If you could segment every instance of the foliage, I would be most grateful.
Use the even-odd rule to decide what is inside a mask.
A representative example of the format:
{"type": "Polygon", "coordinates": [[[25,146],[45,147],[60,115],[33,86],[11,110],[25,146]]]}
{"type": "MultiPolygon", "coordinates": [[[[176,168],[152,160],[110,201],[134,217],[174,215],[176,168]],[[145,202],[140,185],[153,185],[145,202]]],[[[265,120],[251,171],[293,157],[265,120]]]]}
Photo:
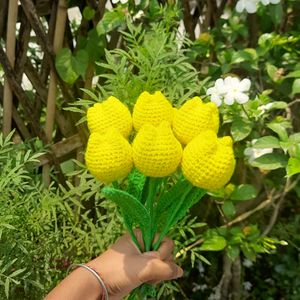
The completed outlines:
{"type": "Polygon", "coordinates": [[[103,202],[99,195],[100,185],[83,170],[75,174],[80,177],[80,184],[76,187],[69,180],[68,189],[52,186],[48,189],[43,188],[34,167],[41,153],[33,153],[24,145],[13,145],[10,140],[10,136],[5,139],[0,135],[0,165],[2,171],[0,175],[0,236],[1,240],[0,257],[0,298],[4,299],[9,296],[13,299],[41,299],[41,296],[54,286],[56,282],[65,276],[68,266],[73,262],[80,262],[87,261],[108,247],[123,231],[115,206],[107,202],[103,202]],[[95,204],[91,205],[92,198],[95,204]]]}

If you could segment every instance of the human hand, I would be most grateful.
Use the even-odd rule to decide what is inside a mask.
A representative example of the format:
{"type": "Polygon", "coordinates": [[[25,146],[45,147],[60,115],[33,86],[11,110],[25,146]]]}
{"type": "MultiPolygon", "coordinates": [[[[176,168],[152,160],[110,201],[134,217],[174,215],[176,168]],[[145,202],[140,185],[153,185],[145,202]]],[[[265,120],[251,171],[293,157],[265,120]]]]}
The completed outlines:
{"type": "MultiPolygon", "coordinates": [[[[142,253],[140,251],[132,241],[130,235],[126,234],[117,240],[117,242],[101,255],[87,264],[89,266],[98,272],[105,283],[111,300],[120,300],[134,289],[144,283],[156,284],[164,280],[170,280],[183,276],[183,270],[173,262],[173,253],[174,243],[168,238],[164,238],[158,251],[153,251],[142,253]]],[[[141,231],[136,231],[135,234],[140,244],[143,244],[142,239],[141,231]]]]}

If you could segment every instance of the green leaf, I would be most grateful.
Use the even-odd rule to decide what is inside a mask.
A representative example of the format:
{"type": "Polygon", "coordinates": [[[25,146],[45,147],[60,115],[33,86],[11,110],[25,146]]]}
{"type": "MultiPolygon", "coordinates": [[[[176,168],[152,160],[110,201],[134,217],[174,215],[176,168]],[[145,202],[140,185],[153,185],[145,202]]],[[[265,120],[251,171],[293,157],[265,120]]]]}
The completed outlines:
{"type": "Polygon", "coordinates": [[[17,270],[12,273],[8,276],[13,277],[14,277],[20,274],[26,270],[26,268],[22,268],[22,269],[17,270]]]}
{"type": "Polygon", "coordinates": [[[300,143],[300,132],[292,134],[289,136],[289,141],[293,143],[300,143]]]}
{"type": "Polygon", "coordinates": [[[103,35],[98,35],[98,34],[95,28],[93,28],[88,32],[88,36],[86,41],[86,45],[84,49],[88,52],[89,60],[93,62],[100,59],[100,58],[104,56],[106,43],[105,36],[103,35]]]}
{"type": "Polygon", "coordinates": [[[256,197],[257,196],[257,192],[256,188],[252,185],[248,184],[242,184],[238,186],[237,187],[230,196],[230,199],[236,201],[243,201],[252,199],[256,197]]]}
{"type": "Polygon", "coordinates": [[[206,239],[205,239],[204,243],[201,245],[200,250],[205,251],[218,251],[222,250],[226,247],[227,243],[224,237],[218,235],[214,235],[210,237],[206,239]]]}
{"type": "Polygon", "coordinates": [[[267,153],[269,154],[265,154],[260,157],[256,158],[251,164],[253,165],[251,166],[257,167],[264,170],[274,170],[280,168],[285,168],[287,164],[287,158],[286,156],[282,154],[272,153],[267,153]]]}
{"type": "Polygon", "coordinates": [[[293,71],[289,73],[285,76],[283,77],[286,78],[300,78],[300,70],[297,70],[293,71]]]}
{"type": "Polygon", "coordinates": [[[157,250],[163,238],[168,232],[172,225],[176,224],[187,212],[190,207],[201,199],[205,195],[206,191],[202,189],[194,187],[189,182],[188,185],[176,195],[171,204],[166,210],[166,214],[163,215],[163,218],[160,218],[159,214],[155,211],[155,223],[158,224],[159,219],[161,222],[161,232],[158,240],[154,246],[154,250],[157,250]]]}
{"type": "Polygon", "coordinates": [[[88,51],[81,49],[83,50],[79,50],[76,54],[75,57],[72,57],[72,65],[73,69],[77,74],[82,76],[84,79],[86,71],[89,63],[89,56],[87,52],[88,51]]]}
{"type": "Polygon", "coordinates": [[[9,291],[10,283],[10,279],[7,277],[5,281],[4,287],[6,298],[7,296],[7,300],[9,297],[9,291]]]}
{"type": "Polygon", "coordinates": [[[285,128],[282,124],[278,123],[274,123],[276,122],[267,124],[268,128],[269,128],[276,133],[277,133],[281,140],[284,141],[288,140],[288,136],[287,132],[285,128]]]}
{"type": "Polygon", "coordinates": [[[231,218],[235,215],[236,212],[235,207],[232,202],[227,200],[227,202],[226,200],[222,206],[222,209],[226,217],[231,218]]]}
{"type": "Polygon", "coordinates": [[[269,110],[278,109],[284,109],[288,107],[288,104],[286,102],[282,101],[275,101],[268,104],[271,104],[269,110]]]}
{"type": "MultiPolygon", "coordinates": [[[[194,187],[188,194],[187,196],[180,207],[177,213],[177,214],[174,215],[172,224],[171,225],[171,226],[175,224],[182,218],[186,215],[189,209],[194,205],[201,200],[206,193],[206,190],[204,190],[200,188],[194,187]]],[[[175,211],[171,208],[170,210],[174,212],[175,211]]],[[[175,208],[175,204],[173,207],[175,208]]]]}
{"type": "Polygon", "coordinates": [[[268,63],[266,65],[267,72],[271,80],[275,82],[279,81],[280,77],[278,74],[278,68],[273,65],[272,65],[268,63]]]}
{"type": "Polygon", "coordinates": [[[258,139],[253,146],[253,148],[259,149],[272,148],[280,148],[279,140],[276,137],[272,136],[265,136],[263,137],[258,139]]]}
{"type": "Polygon", "coordinates": [[[235,117],[232,124],[231,129],[231,134],[234,140],[235,141],[239,141],[244,139],[251,133],[253,126],[253,122],[249,121],[251,120],[240,118],[242,117],[235,117]]]}
{"type": "Polygon", "coordinates": [[[125,24],[125,15],[124,10],[118,9],[120,10],[106,11],[103,17],[99,22],[96,27],[96,32],[97,30],[98,35],[104,35],[109,32],[113,30],[123,24],[125,24]]]}
{"type": "Polygon", "coordinates": [[[300,78],[298,78],[294,80],[292,87],[292,95],[299,94],[300,92],[300,78]]]}
{"type": "Polygon", "coordinates": [[[241,244],[241,246],[240,246],[242,251],[246,258],[252,261],[254,261],[256,258],[256,254],[254,250],[250,248],[248,244],[241,244]]]}
{"type": "Polygon", "coordinates": [[[274,5],[267,6],[270,11],[271,21],[272,19],[273,24],[277,27],[281,24],[283,17],[283,9],[281,3],[274,5]]]}
{"type": "Polygon", "coordinates": [[[229,258],[233,261],[237,258],[240,253],[240,250],[238,246],[228,245],[227,250],[227,254],[229,258]]]}
{"type": "Polygon", "coordinates": [[[70,49],[66,48],[62,48],[57,54],[55,60],[55,65],[58,73],[62,79],[63,80],[68,83],[72,84],[76,81],[79,76],[74,70],[73,68],[72,61],[72,54],[70,49]]]}
{"type": "Polygon", "coordinates": [[[83,16],[87,21],[88,19],[88,21],[93,19],[95,15],[95,10],[92,8],[88,6],[86,6],[83,11],[83,16]]]}
{"type": "Polygon", "coordinates": [[[289,157],[287,168],[287,177],[289,177],[296,174],[300,173],[300,159],[298,158],[291,157],[290,159],[289,157]]]}
{"type": "Polygon", "coordinates": [[[149,213],[139,200],[134,197],[126,192],[121,190],[109,187],[104,187],[101,192],[108,199],[112,200],[114,202],[120,207],[122,211],[126,212],[126,218],[132,222],[131,224],[138,224],[140,227],[143,234],[144,239],[149,239],[149,230],[148,230],[151,226],[151,221],[149,213]]]}

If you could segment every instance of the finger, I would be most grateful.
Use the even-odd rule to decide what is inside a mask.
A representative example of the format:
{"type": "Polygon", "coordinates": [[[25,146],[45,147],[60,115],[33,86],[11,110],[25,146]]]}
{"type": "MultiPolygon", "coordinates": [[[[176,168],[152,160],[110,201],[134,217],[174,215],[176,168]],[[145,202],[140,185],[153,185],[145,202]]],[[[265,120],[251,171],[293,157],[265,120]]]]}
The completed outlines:
{"type": "Polygon", "coordinates": [[[168,258],[173,255],[174,246],[174,242],[170,239],[166,237],[165,237],[162,242],[158,250],[161,259],[164,260],[168,258]]]}
{"type": "Polygon", "coordinates": [[[146,266],[141,272],[139,275],[141,281],[144,282],[154,281],[168,280],[174,279],[182,276],[183,274],[183,270],[173,262],[165,262],[158,259],[153,259],[149,260],[146,266]]]}

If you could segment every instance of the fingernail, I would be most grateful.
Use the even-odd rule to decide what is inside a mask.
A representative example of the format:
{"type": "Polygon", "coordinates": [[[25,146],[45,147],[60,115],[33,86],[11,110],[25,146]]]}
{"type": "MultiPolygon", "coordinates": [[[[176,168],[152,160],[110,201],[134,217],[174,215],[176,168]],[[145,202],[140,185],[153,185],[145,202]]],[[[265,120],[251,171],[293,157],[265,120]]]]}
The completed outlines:
{"type": "Polygon", "coordinates": [[[179,268],[178,277],[176,278],[182,277],[184,272],[182,268],[179,268]]]}

